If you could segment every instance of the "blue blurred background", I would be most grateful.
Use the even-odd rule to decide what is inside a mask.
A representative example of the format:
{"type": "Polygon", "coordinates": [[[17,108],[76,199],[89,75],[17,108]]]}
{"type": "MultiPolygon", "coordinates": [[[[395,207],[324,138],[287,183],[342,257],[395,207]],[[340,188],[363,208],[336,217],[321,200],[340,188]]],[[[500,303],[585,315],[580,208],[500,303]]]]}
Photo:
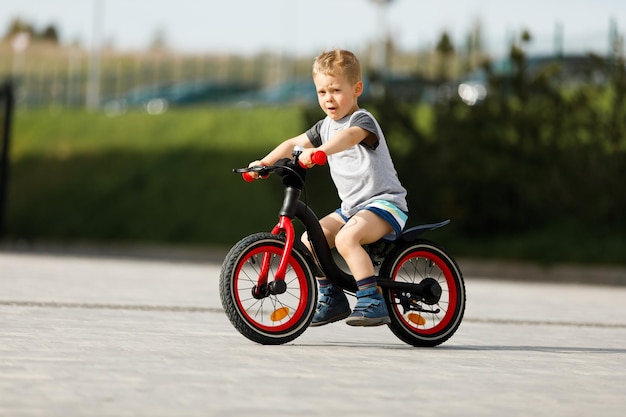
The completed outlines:
{"type": "MultiPolygon", "coordinates": [[[[604,56],[613,54],[620,38],[618,25],[626,14],[626,6],[618,0],[599,0],[591,4],[581,1],[543,1],[507,2],[451,0],[430,3],[408,0],[341,0],[298,1],[284,0],[180,1],[64,0],[25,0],[0,4],[0,74],[13,74],[20,79],[19,104],[104,107],[111,111],[121,111],[127,106],[145,105],[153,99],[152,111],[161,111],[168,105],[184,105],[204,101],[254,103],[312,100],[311,93],[302,94],[302,84],[307,84],[311,59],[322,50],[339,46],[358,53],[366,67],[400,79],[417,74],[428,80],[442,75],[448,80],[469,78],[471,88],[465,90],[466,101],[475,101],[484,94],[482,87],[474,88],[485,75],[475,71],[486,58],[500,62],[498,68],[505,69],[510,46],[526,30],[533,38],[525,45],[527,55],[539,57],[579,56],[592,52],[604,56]],[[444,74],[440,73],[435,52],[449,47],[451,53],[444,74]]],[[[435,92],[429,89],[419,91],[421,99],[432,100],[435,92]]]]}

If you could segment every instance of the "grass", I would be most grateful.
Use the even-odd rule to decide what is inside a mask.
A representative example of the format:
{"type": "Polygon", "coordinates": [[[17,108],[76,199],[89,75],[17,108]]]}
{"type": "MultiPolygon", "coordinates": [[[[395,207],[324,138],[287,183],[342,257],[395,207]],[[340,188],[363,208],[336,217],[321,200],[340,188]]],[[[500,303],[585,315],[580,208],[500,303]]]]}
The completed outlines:
{"type": "Polygon", "coordinates": [[[278,111],[269,108],[251,109],[229,109],[221,108],[203,109],[193,108],[181,111],[171,111],[155,117],[139,111],[134,111],[118,116],[110,117],[105,114],[78,110],[20,110],[16,117],[12,146],[12,156],[13,160],[35,155],[62,159],[75,155],[93,154],[114,150],[145,152],[161,152],[179,148],[190,147],[206,150],[255,150],[265,152],[285,138],[301,133],[303,127],[299,109],[285,108],[278,111]]]}
{"type": "MultiPolygon", "coordinates": [[[[73,112],[22,111],[17,115],[14,133],[8,214],[6,228],[11,238],[32,239],[180,242],[203,244],[230,244],[249,232],[271,228],[282,199],[282,187],[275,181],[244,183],[240,176],[231,174],[232,168],[244,166],[262,156],[283,139],[302,132],[300,114],[297,110],[245,109],[190,109],[156,116],[136,112],[113,118],[97,113],[73,112]]],[[[309,187],[316,188],[315,181],[309,187]]]]}

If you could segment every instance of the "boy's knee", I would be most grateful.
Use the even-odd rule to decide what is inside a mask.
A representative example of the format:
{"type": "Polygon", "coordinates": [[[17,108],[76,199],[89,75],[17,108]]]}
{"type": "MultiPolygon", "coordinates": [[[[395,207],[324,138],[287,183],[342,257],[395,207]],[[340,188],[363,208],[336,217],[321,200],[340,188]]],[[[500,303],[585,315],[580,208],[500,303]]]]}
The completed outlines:
{"type": "Polygon", "coordinates": [[[349,253],[353,247],[358,245],[358,243],[351,234],[339,232],[335,239],[335,246],[338,252],[342,255],[349,253]]]}

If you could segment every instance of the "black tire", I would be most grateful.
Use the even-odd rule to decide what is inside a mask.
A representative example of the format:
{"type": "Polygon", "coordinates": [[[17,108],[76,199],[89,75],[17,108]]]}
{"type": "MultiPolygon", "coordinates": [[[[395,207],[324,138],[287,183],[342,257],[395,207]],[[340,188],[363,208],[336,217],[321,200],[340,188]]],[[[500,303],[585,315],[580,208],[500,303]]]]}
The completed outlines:
{"type": "Polygon", "coordinates": [[[264,256],[268,252],[271,256],[268,283],[273,281],[285,244],[285,237],[268,233],[258,233],[244,238],[232,247],[222,265],[219,284],[221,301],[228,318],[236,329],[247,338],[255,342],[266,345],[273,345],[286,343],[295,339],[305,331],[312,320],[317,300],[316,280],[311,267],[300,252],[293,249],[289,260],[285,278],[287,289],[283,294],[272,294],[263,298],[253,298],[252,291],[257,282],[264,256]]]}
{"type": "Polygon", "coordinates": [[[434,305],[421,304],[423,308],[432,312],[403,311],[403,307],[399,303],[399,292],[393,290],[385,291],[384,297],[388,308],[391,321],[389,325],[392,332],[400,339],[406,343],[417,347],[431,347],[439,345],[449,339],[458,328],[463,318],[466,301],[466,295],[464,281],[460,270],[455,260],[441,247],[433,242],[425,240],[420,240],[399,247],[390,254],[381,267],[380,276],[389,278],[395,281],[418,283],[427,278],[435,278],[443,290],[440,300],[434,305]],[[434,313],[438,308],[440,313],[434,313]]]}

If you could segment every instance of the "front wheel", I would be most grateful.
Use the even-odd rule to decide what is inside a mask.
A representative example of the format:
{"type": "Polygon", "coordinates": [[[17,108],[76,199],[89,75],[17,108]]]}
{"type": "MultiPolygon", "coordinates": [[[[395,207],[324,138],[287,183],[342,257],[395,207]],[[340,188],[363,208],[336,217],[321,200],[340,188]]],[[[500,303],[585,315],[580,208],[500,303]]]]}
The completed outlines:
{"type": "Polygon", "coordinates": [[[269,291],[262,295],[258,293],[258,280],[264,259],[267,255],[270,261],[267,284],[273,283],[285,244],[284,236],[267,233],[257,233],[241,240],[229,251],[222,265],[219,285],[222,304],[229,319],[233,325],[242,335],[255,342],[269,345],[282,344],[293,340],[303,333],[311,322],[315,309],[317,295],[315,278],[311,268],[301,253],[294,249],[290,256],[284,282],[287,286],[279,291],[269,291]]]}
{"type": "Polygon", "coordinates": [[[411,345],[421,347],[431,347],[441,344],[450,338],[458,328],[464,315],[466,298],[464,281],[460,270],[454,259],[442,248],[433,242],[422,240],[399,247],[389,255],[381,268],[380,276],[396,281],[417,284],[425,280],[436,281],[441,289],[441,296],[436,300],[425,300],[409,303],[402,291],[392,290],[385,291],[385,298],[389,311],[391,321],[390,328],[399,339],[411,345]]]}

